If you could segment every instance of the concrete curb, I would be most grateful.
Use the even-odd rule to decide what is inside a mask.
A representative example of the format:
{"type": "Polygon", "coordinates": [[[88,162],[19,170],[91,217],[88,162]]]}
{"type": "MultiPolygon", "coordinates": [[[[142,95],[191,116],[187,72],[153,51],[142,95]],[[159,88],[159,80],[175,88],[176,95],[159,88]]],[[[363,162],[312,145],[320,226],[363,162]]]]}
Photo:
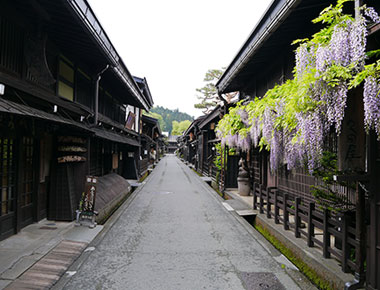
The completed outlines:
{"type": "MultiPolygon", "coordinates": [[[[275,224],[273,219],[268,219],[265,214],[260,214],[257,210],[257,214],[255,220],[255,224],[260,226],[265,229],[280,242],[284,245],[298,258],[303,262],[319,276],[324,280],[330,282],[332,289],[344,289],[345,283],[354,280],[354,276],[343,272],[340,265],[334,258],[328,259],[324,258],[316,248],[308,247],[305,241],[301,238],[295,238],[293,231],[285,231],[282,224],[275,224]]],[[[241,197],[234,193],[228,193],[231,198],[235,198],[245,202],[241,197]]]]}
{"type": "Polygon", "coordinates": [[[266,230],[288,249],[292,252],[292,254],[304,263],[318,275],[322,279],[330,283],[331,289],[344,289],[345,282],[353,281],[353,275],[342,272],[341,268],[335,259],[326,259],[321,256],[317,249],[307,247],[305,241],[300,238],[298,239],[294,237],[294,233],[290,231],[284,231],[281,225],[275,224],[273,220],[267,219],[263,214],[258,214],[255,219],[255,224],[266,230]]]}

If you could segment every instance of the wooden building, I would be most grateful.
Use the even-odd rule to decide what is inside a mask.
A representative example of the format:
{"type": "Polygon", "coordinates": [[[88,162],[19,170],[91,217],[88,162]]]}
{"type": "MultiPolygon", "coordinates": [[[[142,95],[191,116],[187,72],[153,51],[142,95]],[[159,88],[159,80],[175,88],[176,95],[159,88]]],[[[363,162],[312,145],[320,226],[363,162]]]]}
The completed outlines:
{"type": "Polygon", "coordinates": [[[177,139],[181,136],[173,135],[169,135],[169,136],[167,140],[167,153],[172,154],[174,154],[178,148],[178,141],[177,139]]]}
{"type": "Polygon", "coordinates": [[[148,165],[148,163],[157,162],[160,158],[163,152],[163,144],[162,134],[160,126],[158,119],[156,119],[146,115],[143,115],[142,118],[143,126],[141,140],[141,159],[148,165]],[[151,160],[150,152],[153,149],[155,153],[155,160],[151,160]]]}
{"type": "Polygon", "coordinates": [[[200,167],[199,165],[198,144],[199,143],[198,136],[200,134],[199,123],[207,116],[205,115],[199,117],[192,121],[190,125],[179,139],[179,143],[180,153],[185,161],[193,165],[196,170],[198,171],[200,167]]]}
{"type": "MultiPolygon", "coordinates": [[[[73,220],[83,191],[86,175],[105,177],[118,174],[124,178],[138,179],[140,173],[138,168],[142,109],[149,110],[153,101],[144,95],[113,46],[86,0],[1,1],[0,22],[0,86],[3,90],[0,95],[0,240],[12,235],[28,224],[45,218],[57,220],[73,220]]],[[[108,192],[98,192],[99,199],[108,192]]]]}
{"type": "Polygon", "coordinates": [[[194,120],[188,128],[179,139],[179,148],[184,160],[193,165],[195,170],[201,174],[212,178],[218,188],[223,190],[227,188],[237,188],[238,163],[240,156],[239,151],[235,154],[233,150],[230,150],[226,147],[218,151],[218,147],[221,143],[221,140],[217,138],[215,130],[218,123],[230,107],[234,106],[234,103],[224,105],[217,105],[210,113],[201,116],[194,120]],[[216,165],[217,156],[220,161],[220,164],[216,165]],[[227,169],[226,164],[230,164],[227,169]]]}
{"type": "MultiPolygon", "coordinates": [[[[300,210],[301,205],[315,207],[314,198],[309,188],[317,182],[303,167],[290,171],[284,168],[271,173],[269,155],[265,150],[260,152],[256,149],[251,149],[249,161],[252,175],[252,189],[254,196],[254,207],[267,214],[268,218],[274,218],[276,223],[284,223],[284,229],[294,230],[296,238],[307,235],[308,245],[321,247],[325,258],[333,257],[340,261],[344,272],[354,272],[359,283],[366,281],[366,288],[371,289],[380,289],[380,215],[379,164],[376,160],[380,154],[379,143],[373,133],[366,135],[363,122],[363,103],[358,101],[362,96],[362,88],[351,93],[348,97],[346,116],[343,122],[342,133],[338,138],[334,133],[326,144],[330,150],[337,153],[340,168],[350,168],[354,165],[364,173],[360,176],[346,177],[358,185],[355,189],[341,187],[337,190],[351,203],[355,204],[354,213],[349,216],[338,217],[326,211],[324,220],[316,205],[315,210],[300,210]],[[324,233],[324,238],[322,242],[314,238],[314,228],[317,224],[324,233]],[[309,224],[312,232],[305,233],[298,227],[301,221],[309,224]],[[341,245],[330,245],[329,236],[334,236],[336,240],[344,239],[341,245]],[[296,222],[291,225],[288,220],[289,214],[294,214],[296,222]],[[348,249],[356,252],[356,259],[349,258],[348,249]],[[355,139],[350,133],[348,123],[355,128],[355,139]],[[340,231],[345,226],[349,227],[349,233],[340,231]],[[360,186],[370,190],[366,195],[360,186]],[[351,155],[357,160],[345,159],[351,155]],[[367,258],[365,262],[365,254],[367,245],[367,258]],[[366,238],[364,232],[368,229],[366,238]],[[368,267],[364,271],[364,264],[368,267]],[[279,215],[280,209],[283,215],[279,215]],[[336,228],[341,229],[337,233],[336,228]]],[[[277,0],[272,2],[264,15],[216,85],[220,94],[238,91],[242,98],[263,97],[267,90],[293,77],[292,71],[295,64],[293,40],[308,38],[321,29],[320,25],[313,24],[312,20],[317,17],[323,9],[331,4],[335,5],[337,1],[323,0],[314,0],[292,1],[277,0]]],[[[367,47],[373,49],[379,49],[380,25],[370,28],[367,47]]],[[[379,11],[380,5],[378,1],[362,1],[379,11]]],[[[351,13],[354,14],[354,2],[351,3],[351,13]]]]}

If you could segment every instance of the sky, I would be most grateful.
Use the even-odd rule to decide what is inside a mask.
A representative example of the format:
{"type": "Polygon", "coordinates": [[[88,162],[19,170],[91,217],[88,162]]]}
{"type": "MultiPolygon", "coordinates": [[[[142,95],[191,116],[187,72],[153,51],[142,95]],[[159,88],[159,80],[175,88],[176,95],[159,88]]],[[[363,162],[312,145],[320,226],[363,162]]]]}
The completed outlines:
{"type": "Polygon", "coordinates": [[[194,104],[198,102],[196,89],[204,86],[203,78],[209,69],[220,69],[229,65],[240,49],[266,10],[272,0],[194,0],[190,1],[162,0],[88,0],[98,19],[111,41],[132,75],[146,78],[152,95],[155,106],[159,105],[172,109],[178,109],[196,117],[202,115],[202,111],[194,108],[194,104]]]}

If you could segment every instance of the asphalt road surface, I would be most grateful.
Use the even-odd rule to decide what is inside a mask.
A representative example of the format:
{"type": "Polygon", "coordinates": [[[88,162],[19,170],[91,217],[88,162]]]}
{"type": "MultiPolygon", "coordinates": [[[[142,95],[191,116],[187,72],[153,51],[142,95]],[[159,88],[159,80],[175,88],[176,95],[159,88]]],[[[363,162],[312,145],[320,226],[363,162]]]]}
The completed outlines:
{"type": "Polygon", "coordinates": [[[313,289],[292,266],[249,225],[239,217],[226,209],[222,204],[222,199],[190,169],[172,154],[163,158],[123,212],[106,234],[76,271],[70,273],[74,276],[65,284],[65,289],[111,289],[172,290],[187,289],[191,290],[204,289],[276,289],[313,289]],[[297,286],[301,281],[303,286],[297,286]]]}

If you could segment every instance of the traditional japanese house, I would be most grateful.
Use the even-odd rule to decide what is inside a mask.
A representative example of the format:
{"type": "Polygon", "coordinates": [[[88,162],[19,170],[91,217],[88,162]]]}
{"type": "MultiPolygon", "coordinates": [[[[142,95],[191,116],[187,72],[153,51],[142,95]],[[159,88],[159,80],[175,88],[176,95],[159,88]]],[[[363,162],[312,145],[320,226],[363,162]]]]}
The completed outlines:
{"type": "MultiPolygon", "coordinates": [[[[331,134],[325,145],[328,150],[337,153],[340,169],[353,169],[357,172],[362,172],[362,175],[344,177],[358,185],[365,186],[367,194],[358,186],[354,189],[342,187],[336,189],[346,198],[348,203],[354,204],[355,217],[351,217],[351,232],[356,239],[356,244],[347,241],[347,236],[334,232],[336,241],[343,237],[343,246],[335,244],[332,250],[328,240],[332,231],[326,221],[318,221],[324,224],[324,242],[315,241],[314,234],[309,231],[308,246],[322,246],[324,258],[333,256],[340,261],[344,272],[355,272],[360,283],[364,282],[365,229],[368,228],[367,236],[368,248],[366,279],[368,289],[380,289],[380,238],[379,234],[380,222],[380,192],[378,184],[379,164],[376,160],[379,155],[379,143],[372,134],[366,135],[363,122],[363,92],[360,88],[349,93],[341,135],[331,134]],[[350,260],[347,255],[347,248],[356,251],[356,260],[350,260]],[[364,206],[371,209],[365,213],[364,206]],[[367,225],[364,224],[364,215],[367,225]]],[[[267,90],[293,77],[292,71],[295,64],[293,40],[308,38],[321,29],[320,25],[313,24],[312,20],[326,7],[337,2],[326,0],[312,0],[294,1],[274,0],[216,85],[220,94],[239,91],[241,98],[252,97],[263,97],[267,90]]],[[[295,203],[313,206],[314,198],[310,191],[310,186],[316,184],[317,180],[303,167],[290,171],[284,168],[271,173],[268,152],[252,149],[248,155],[253,178],[254,207],[259,208],[262,213],[266,212],[268,217],[274,217],[276,223],[283,222],[285,230],[290,228],[287,219],[288,213],[285,204],[287,198],[293,199],[295,203]],[[272,209],[273,203],[279,204],[281,198],[283,213],[280,217],[277,205],[272,209]],[[260,204],[255,203],[259,198],[260,204]]],[[[371,49],[379,49],[379,24],[370,28],[367,47],[371,49]]],[[[375,7],[378,12],[380,7],[378,1],[355,1],[357,5],[367,4],[375,7]]],[[[292,226],[297,238],[304,234],[298,231],[297,220],[292,226]]],[[[346,6],[354,16],[354,2],[346,6]]],[[[309,220],[302,220],[313,224],[311,211],[308,212],[309,220]]],[[[343,221],[345,217],[336,219],[343,221]]],[[[310,229],[314,230],[314,223],[310,229]]],[[[341,223],[337,227],[342,228],[341,223]]]]}
{"type": "Polygon", "coordinates": [[[179,136],[175,135],[169,135],[168,139],[167,140],[167,152],[171,154],[175,153],[175,152],[178,148],[178,140],[177,140],[179,136]]]}
{"type": "MultiPolygon", "coordinates": [[[[152,119],[146,117],[146,115],[142,115],[141,120],[142,123],[141,128],[141,133],[140,142],[141,144],[139,156],[139,169],[140,175],[144,175],[147,171],[149,163],[149,154],[150,146],[153,140],[152,140],[154,133],[149,129],[152,129],[149,124],[156,122],[152,119]]],[[[139,87],[142,93],[148,101],[151,108],[153,105],[153,100],[146,78],[141,78],[134,76],[135,81],[139,87]]]]}
{"type": "Polygon", "coordinates": [[[179,140],[179,144],[181,152],[183,156],[184,160],[192,164],[197,171],[200,167],[199,164],[198,145],[199,143],[198,136],[201,132],[198,126],[201,121],[207,116],[203,115],[192,121],[192,122],[183,134],[179,140]]]}
{"type": "Polygon", "coordinates": [[[155,162],[159,160],[160,156],[160,152],[162,152],[162,134],[158,120],[147,115],[143,115],[142,118],[143,126],[142,130],[141,143],[141,160],[145,160],[146,168],[148,167],[148,162],[152,161],[155,162]],[[155,156],[155,160],[150,160],[150,152],[152,149],[156,152],[155,156]]]}
{"type": "Polygon", "coordinates": [[[221,140],[216,135],[216,126],[220,120],[228,110],[231,107],[235,105],[232,103],[225,105],[218,105],[207,115],[204,118],[198,125],[199,130],[198,139],[198,148],[200,164],[200,173],[212,177],[214,181],[218,183],[218,187],[222,189],[231,188],[237,188],[238,162],[239,162],[240,154],[234,150],[230,150],[226,147],[223,148],[219,147],[221,140]],[[217,156],[219,156],[220,164],[216,165],[215,163],[217,156]],[[228,163],[228,169],[226,166],[228,163]]]}
{"type": "MultiPolygon", "coordinates": [[[[0,13],[0,167],[0,240],[5,238],[31,223],[45,218],[57,220],[73,220],[84,188],[86,175],[99,177],[99,182],[107,182],[108,188],[122,184],[127,188],[124,178],[138,179],[139,141],[142,109],[149,110],[152,101],[145,97],[122,61],[86,0],[28,1],[2,1],[0,13]],[[130,113],[126,121],[126,112],[130,113]]],[[[120,197],[121,191],[113,190],[114,196],[108,196],[108,191],[102,191],[99,186],[96,203],[102,207],[120,197]]]]}

